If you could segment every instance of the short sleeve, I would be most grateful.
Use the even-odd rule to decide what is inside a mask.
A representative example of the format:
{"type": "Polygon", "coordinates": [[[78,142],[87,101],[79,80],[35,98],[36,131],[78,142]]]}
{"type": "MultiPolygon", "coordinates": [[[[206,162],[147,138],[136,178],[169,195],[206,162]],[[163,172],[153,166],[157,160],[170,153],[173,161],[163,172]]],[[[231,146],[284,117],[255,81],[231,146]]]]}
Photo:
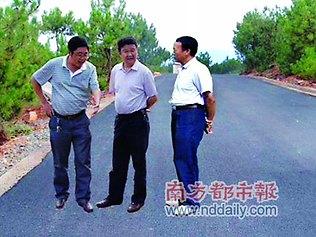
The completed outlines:
{"type": "Polygon", "coordinates": [[[115,92],[115,85],[114,81],[115,75],[115,69],[113,68],[110,74],[110,78],[109,89],[109,93],[114,94],[115,92]]]}
{"type": "Polygon", "coordinates": [[[54,72],[55,66],[54,60],[51,60],[47,62],[47,63],[34,73],[32,77],[41,85],[43,85],[47,82],[52,78],[54,72]]]}
{"type": "Polygon", "coordinates": [[[154,78],[152,73],[151,74],[150,70],[149,70],[144,73],[144,90],[147,97],[151,97],[156,95],[158,94],[157,91],[155,84],[154,78]]]}
{"type": "Polygon", "coordinates": [[[90,88],[92,92],[93,90],[93,92],[99,89],[99,84],[97,78],[96,68],[94,67],[93,66],[93,71],[90,78],[90,88]]]}
{"type": "Polygon", "coordinates": [[[197,75],[198,76],[194,77],[194,85],[196,86],[200,93],[201,94],[208,91],[212,93],[213,93],[213,80],[211,75],[207,67],[203,65],[202,65],[199,70],[196,71],[197,75]]]}

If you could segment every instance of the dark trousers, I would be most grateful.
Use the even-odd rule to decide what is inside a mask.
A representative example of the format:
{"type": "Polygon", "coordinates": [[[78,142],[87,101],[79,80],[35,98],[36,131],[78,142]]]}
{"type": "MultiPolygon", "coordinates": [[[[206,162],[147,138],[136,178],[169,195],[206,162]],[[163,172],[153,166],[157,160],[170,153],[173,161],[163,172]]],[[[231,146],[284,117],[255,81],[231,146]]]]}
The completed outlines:
{"type": "Polygon", "coordinates": [[[150,130],[148,117],[145,111],[139,111],[128,115],[117,115],[115,121],[113,145],[112,170],[109,174],[109,194],[107,198],[114,203],[120,203],[123,201],[123,197],[128,171],[130,157],[132,157],[132,161],[135,172],[134,177],[134,192],[131,199],[135,203],[144,203],[146,196],[146,152],[148,147],[149,131],[150,130]]]}
{"type": "Polygon", "coordinates": [[[71,144],[73,145],[74,153],[74,159],[76,175],[76,183],[75,194],[77,203],[82,203],[90,200],[91,163],[91,157],[90,153],[91,141],[91,134],[89,128],[90,122],[86,114],[83,114],[77,118],[70,120],[65,119],[54,116],[50,119],[49,125],[50,131],[50,139],[54,161],[54,183],[56,194],[56,198],[68,198],[69,194],[68,161],[70,152],[71,144]]]}
{"type": "MultiPolygon", "coordinates": [[[[203,135],[205,123],[205,113],[203,109],[197,108],[192,109],[178,110],[173,110],[172,113],[171,127],[172,135],[172,141],[174,153],[174,162],[178,179],[181,182],[183,182],[186,192],[189,193],[191,192],[188,185],[193,184],[197,181],[199,181],[199,172],[197,154],[197,150],[203,135]]],[[[200,205],[189,198],[187,198],[184,204],[187,205],[200,205]]]]}

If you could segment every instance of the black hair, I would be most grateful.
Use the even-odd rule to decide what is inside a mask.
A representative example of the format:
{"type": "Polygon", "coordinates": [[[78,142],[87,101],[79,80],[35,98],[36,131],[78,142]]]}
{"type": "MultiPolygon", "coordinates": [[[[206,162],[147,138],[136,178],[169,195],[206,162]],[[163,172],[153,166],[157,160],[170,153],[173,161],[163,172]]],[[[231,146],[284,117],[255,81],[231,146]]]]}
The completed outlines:
{"type": "Polygon", "coordinates": [[[89,47],[87,42],[85,38],[79,36],[75,36],[71,38],[68,43],[68,48],[69,52],[74,52],[77,48],[82,47],[86,47],[89,51],[89,47]]]}
{"type": "Polygon", "coordinates": [[[176,39],[176,42],[180,42],[182,46],[182,50],[190,50],[190,55],[194,57],[196,55],[198,48],[198,43],[196,39],[190,36],[183,36],[176,39]]]}
{"type": "Polygon", "coordinates": [[[121,39],[117,42],[118,51],[120,52],[122,48],[126,45],[136,45],[134,46],[138,47],[137,42],[135,39],[136,38],[130,37],[126,37],[121,39]]]}

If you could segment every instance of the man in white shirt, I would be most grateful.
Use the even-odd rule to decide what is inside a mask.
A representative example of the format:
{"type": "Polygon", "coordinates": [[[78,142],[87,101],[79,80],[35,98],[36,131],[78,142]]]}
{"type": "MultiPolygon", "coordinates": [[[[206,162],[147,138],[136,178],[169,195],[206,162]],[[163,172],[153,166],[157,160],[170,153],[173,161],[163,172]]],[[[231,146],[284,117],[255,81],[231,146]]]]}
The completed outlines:
{"type": "MultiPolygon", "coordinates": [[[[169,101],[172,106],[172,119],[171,126],[174,155],[174,161],[179,182],[183,182],[186,192],[191,193],[189,185],[194,185],[196,181],[199,181],[199,173],[197,157],[197,151],[199,144],[202,139],[204,130],[208,134],[212,133],[213,120],[215,115],[216,105],[215,98],[213,94],[213,84],[211,75],[207,67],[198,61],[195,57],[198,47],[198,42],[192,37],[188,36],[184,36],[177,39],[174,45],[174,52],[176,60],[182,64],[181,68],[175,82],[171,100],[169,101]]],[[[200,205],[197,201],[187,198],[182,205],[200,205]]]]}
{"type": "Polygon", "coordinates": [[[135,171],[134,176],[134,192],[131,198],[131,203],[127,210],[130,214],[137,211],[144,205],[147,193],[146,188],[146,154],[148,146],[150,126],[149,122],[148,113],[157,100],[157,92],[153,76],[151,72],[147,67],[137,60],[138,54],[138,48],[136,40],[132,37],[127,37],[119,40],[117,45],[122,61],[123,62],[114,66],[111,73],[109,92],[115,94],[115,108],[117,115],[115,119],[114,130],[113,148],[112,169],[109,175],[109,192],[107,197],[96,204],[98,208],[105,208],[114,205],[120,205],[123,201],[124,191],[127,179],[130,158],[132,158],[133,166],[135,171]]]}

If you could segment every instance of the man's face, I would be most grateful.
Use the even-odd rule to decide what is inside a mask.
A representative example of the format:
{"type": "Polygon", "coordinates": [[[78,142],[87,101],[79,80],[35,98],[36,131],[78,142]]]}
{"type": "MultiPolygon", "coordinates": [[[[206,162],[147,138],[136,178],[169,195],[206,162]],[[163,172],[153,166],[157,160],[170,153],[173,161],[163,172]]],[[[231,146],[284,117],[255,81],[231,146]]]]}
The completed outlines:
{"type": "Polygon", "coordinates": [[[84,63],[88,60],[89,56],[89,51],[87,47],[78,47],[74,52],[70,53],[71,64],[79,68],[81,68],[84,63]]]}
{"type": "Polygon", "coordinates": [[[180,42],[175,42],[174,45],[173,49],[174,53],[174,56],[176,60],[177,61],[183,64],[189,53],[188,49],[183,51],[182,47],[182,43],[180,42]]]}
{"type": "Polygon", "coordinates": [[[130,45],[126,45],[121,48],[120,54],[121,58],[124,63],[124,65],[129,66],[129,67],[133,66],[138,56],[138,53],[136,45],[132,44],[130,45]]]}

